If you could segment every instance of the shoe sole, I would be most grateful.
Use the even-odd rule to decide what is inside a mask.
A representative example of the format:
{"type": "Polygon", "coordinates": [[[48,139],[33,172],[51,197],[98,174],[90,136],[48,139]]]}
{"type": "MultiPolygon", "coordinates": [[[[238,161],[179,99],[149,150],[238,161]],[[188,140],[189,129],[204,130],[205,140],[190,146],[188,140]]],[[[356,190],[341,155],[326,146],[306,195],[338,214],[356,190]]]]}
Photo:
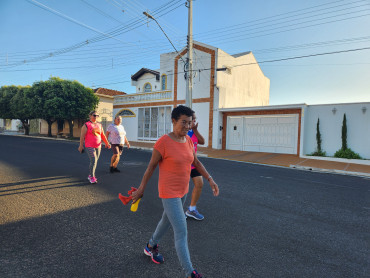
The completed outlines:
{"type": "Polygon", "coordinates": [[[190,214],[189,215],[186,211],[185,215],[188,217],[190,217],[196,220],[200,221],[204,220],[204,217],[201,219],[198,218],[190,214]]]}
{"type": "MultiPolygon", "coordinates": [[[[151,257],[152,261],[157,264],[161,264],[161,262],[158,262],[154,260],[152,254],[150,253],[144,248],[144,254],[151,257]]],[[[162,264],[164,262],[164,258],[163,260],[162,264]]]]}

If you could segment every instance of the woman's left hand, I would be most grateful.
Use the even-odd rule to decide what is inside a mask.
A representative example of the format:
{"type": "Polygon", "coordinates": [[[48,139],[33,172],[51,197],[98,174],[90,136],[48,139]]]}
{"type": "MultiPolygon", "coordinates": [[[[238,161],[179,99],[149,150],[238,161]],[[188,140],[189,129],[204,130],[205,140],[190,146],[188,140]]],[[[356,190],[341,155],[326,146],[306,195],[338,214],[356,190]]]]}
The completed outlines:
{"type": "Polygon", "coordinates": [[[111,148],[111,144],[109,144],[104,146],[109,149],[111,148]]]}
{"type": "Polygon", "coordinates": [[[209,183],[213,192],[214,197],[215,196],[218,196],[219,194],[219,190],[218,186],[214,181],[212,178],[209,180],[209,183]]]}

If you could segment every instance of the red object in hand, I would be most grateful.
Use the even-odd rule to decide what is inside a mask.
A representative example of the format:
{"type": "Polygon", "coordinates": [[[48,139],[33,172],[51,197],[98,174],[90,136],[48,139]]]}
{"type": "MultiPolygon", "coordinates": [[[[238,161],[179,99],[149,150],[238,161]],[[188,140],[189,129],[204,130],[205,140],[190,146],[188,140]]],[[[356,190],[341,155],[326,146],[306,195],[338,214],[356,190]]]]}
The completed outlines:
{"type": "Polygon", "coordinates": [[[133,192],[137,190],[136,188],[132,187],[131,186],[131,190],[128,191],[128,193],[129,197],[123,196],[120,192],[118,196],[121,201],[124,205],[126,205],[132,200],[132,196],[131,196],[133,192]]]}

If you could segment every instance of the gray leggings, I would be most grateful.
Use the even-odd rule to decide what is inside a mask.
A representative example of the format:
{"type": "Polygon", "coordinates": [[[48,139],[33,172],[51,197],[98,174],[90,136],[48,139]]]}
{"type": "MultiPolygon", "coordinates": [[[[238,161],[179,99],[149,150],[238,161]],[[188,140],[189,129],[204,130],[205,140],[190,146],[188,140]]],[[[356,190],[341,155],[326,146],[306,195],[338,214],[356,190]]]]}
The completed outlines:
{"type": "Polygon", "coordinates": [[[186,273],[187,277],[191,275],[193,268],[191,261],[188,247],[187,232],[187,225],[185,215],[183,210],[183,206],[185,202],[187,194],[182,198],[177,198],[161,199],[163,204],[164,211],[161,219],[157,226],[156,230],[149,241],[149,244],[152,246],[159,243],[161,239],[170,227],[171,224],[174,233],[175,247],[180,262],[186,273]]]}
{"type": "Polygon", "coordinates": [[[97,162],[99,158],[101,151],[101,146],[97,147],[99,148],[95,148],[87,147],[85,149],[90,161],[89,168],[89,175],[93,177],[95,177],[95,172],[97,164],[97,162]]]}

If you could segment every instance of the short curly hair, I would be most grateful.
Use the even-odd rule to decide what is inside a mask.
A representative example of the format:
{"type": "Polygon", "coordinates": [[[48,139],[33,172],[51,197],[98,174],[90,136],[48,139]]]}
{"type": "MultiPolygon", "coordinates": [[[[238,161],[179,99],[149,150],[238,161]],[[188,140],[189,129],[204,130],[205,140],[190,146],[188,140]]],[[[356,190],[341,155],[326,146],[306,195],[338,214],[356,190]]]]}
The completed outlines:
{"type": "Polygon", "coordinates": [[[181,116],[181,115],[185,115],[192,118],[194,111],[190,108],[186,106],[180,105],[176,107],[172,110],[171,117],[171,119],[173,119],[177,121],[181,116]]]}

